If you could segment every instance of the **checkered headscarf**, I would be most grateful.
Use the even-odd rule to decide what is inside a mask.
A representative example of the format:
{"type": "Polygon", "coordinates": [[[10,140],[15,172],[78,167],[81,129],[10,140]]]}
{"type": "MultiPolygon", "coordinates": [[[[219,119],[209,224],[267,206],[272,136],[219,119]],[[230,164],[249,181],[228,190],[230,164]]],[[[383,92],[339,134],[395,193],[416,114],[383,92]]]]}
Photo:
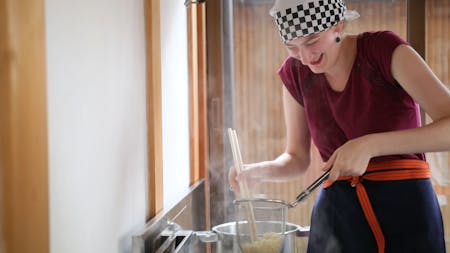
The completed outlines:
{"type": "Polygon", "coordinates": [[[283,42],[287,42],[296,38],[306,36],[323,31],[333,26],[339,22],[345,19],[346,7],[342,0],[277,0],[274,6],[270,11],[270,15],[274,17],[281,37],[283,42]]]}

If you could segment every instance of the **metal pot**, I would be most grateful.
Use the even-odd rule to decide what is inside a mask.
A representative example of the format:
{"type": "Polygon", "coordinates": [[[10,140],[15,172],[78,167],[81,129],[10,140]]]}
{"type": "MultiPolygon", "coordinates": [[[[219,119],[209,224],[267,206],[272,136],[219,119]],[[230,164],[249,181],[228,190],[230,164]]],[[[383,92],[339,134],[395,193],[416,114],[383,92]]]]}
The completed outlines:
{"type": "MultiPolygon", "coordinates": [[[[239,246],[237,233],[236,232],[236,222],[230,222],[214,226],[211,231],[199,231],[195,232],[196,236],[203,242],[216,242],[216,253],[240,253],[242,252],[239,246]]],[[[285,223],[284,235],[283,244],[282,248],[281,253],[293,253],[297,252],[297,237],[307,237],[309,234],[309,227],[302,227],[298,225],[290,223],[285,223]]],[[[280,226],[281,223],[277,221],[259,221],[257,226],[269,227],[280,226]]]]}

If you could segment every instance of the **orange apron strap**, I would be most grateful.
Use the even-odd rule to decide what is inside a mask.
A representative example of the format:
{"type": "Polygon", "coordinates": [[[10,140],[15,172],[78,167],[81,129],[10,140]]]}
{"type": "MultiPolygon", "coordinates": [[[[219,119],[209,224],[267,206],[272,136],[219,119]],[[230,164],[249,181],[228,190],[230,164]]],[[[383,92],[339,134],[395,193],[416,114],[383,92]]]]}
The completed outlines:
{"type": "Polygon", "coordinates": [[[384,251],[385,245],[385,241],[384,236],[373,209],[366,191],[364,186],[362,185],[364,184],[357,184],[356,186],[356,190],[358,198],[367,221],[373,233],[377,243],[378,249],[378,253],[383,253],[384,251]]]}
{"type": "MultiPolygon", "coordinates": [[[[384,253],[385,247],[385,241],[383,233],[374,212],[365,188],[361,181],[365,180],[380,181],[387,181],[430,178],[431,174],[427,162],[420,160],[407,159],[403,160],[394,160],[375,163],[370,163],[367,168],[366,173],[362,176],[356,177],[346,176],[338,178],[338,181],[350,181],[351,185],[356,188],[356,193],[364,214],[369,225],[376,240],[378,249],[378,253],[384,253]]],[[[324,181],[324,188],[327,188],[331,186],[333,182],[329,181],[324,181]]]]}

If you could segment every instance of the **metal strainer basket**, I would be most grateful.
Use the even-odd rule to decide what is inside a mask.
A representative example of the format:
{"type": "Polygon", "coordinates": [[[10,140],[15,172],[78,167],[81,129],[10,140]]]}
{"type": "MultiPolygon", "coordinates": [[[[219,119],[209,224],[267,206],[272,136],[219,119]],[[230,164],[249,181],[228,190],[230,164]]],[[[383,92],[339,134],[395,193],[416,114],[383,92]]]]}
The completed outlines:
{"type": "Polygon", "coordinates": [[[252,253],[256,252],[261,253],[278,253],[283,252],[283,247],[286,229],[286,219],[288,206],[281,202],[273,201],[268,201],[264,199],[242,199],[240,200],[235,200],[234,202],[236,210],[236,230],[237,240],[240,248],[243,253],[252,253]]]}

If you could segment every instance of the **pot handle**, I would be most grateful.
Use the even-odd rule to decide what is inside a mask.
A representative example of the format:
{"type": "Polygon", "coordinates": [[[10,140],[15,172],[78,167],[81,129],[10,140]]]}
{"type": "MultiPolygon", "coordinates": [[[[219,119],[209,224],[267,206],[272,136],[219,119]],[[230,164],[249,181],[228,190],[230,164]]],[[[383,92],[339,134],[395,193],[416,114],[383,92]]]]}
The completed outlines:
{"type": "Polygon", "coordinates": [[[211,231],[194,231],[195,235],[203,242],[206,243],[217,242],[218,240],[218,236],[215,232],[211,231]]]}
{"type": "Polygon", "coordinates": [[[308,237],[309,235],[310,230],[310,226],[300,226],[298,230],[296,232],[296,236],[299,237],[308,237]]]}

